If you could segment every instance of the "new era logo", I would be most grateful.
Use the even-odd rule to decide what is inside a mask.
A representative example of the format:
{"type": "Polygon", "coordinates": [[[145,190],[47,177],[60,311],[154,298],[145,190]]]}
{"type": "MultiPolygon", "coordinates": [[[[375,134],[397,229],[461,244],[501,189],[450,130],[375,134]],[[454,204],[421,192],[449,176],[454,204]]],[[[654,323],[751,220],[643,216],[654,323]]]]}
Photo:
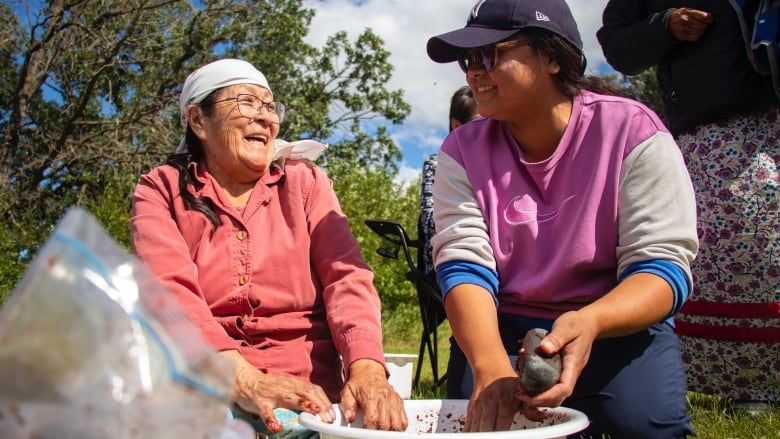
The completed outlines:
{"type": "Polygon", "coordinates": [[[474,6],[471,11],[469,15],[469,17],[467,21],[469,21],[472,19],[476,19],[478,16],[480,7],[488,0],[479,0],[474,6]]]}
{"type": "Polygon", "coordinates": [[[536,11],[536,20],[539,21],[550,21],[549,17],[542,13],[538,11],[536,11]]]}

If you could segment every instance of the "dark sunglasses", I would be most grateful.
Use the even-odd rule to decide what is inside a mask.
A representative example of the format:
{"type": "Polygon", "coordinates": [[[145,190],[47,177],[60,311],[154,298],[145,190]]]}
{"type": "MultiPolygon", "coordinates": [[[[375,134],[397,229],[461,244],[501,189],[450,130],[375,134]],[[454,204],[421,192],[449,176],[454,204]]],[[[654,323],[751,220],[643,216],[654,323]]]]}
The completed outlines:
{"type": "Polygon", "coordinates": [[[528,40],[511,40],[513,41],[500,42],[492,45],[475,48],[460,52],[457,56],[457,60],[458,64],[463,71],[467,73],[472,66],[479,68],[483,68],[488,71],[493,71],[498,63],[498,59],[499,51],[515,47],[527,46],[532,42],[528,40]]]}

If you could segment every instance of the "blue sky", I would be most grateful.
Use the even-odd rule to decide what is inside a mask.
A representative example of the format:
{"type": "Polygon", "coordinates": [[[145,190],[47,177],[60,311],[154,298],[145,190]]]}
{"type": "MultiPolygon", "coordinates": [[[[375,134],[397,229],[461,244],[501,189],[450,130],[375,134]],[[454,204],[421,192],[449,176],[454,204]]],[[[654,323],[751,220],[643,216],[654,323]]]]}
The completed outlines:
{"type": "MultiPolygon", "coordinates": [[[[425,49],[427,40],[432,36],[464,27],[467,15],[477,0],[304,0],[304,6],[316,10],[307,41],[317,47],[321,47],[328,36],[344,29],[352,40],[366,28],[370,28],[385,41],[385,47],[391,54],[390,61],[395,68],[393,77],[388,85],[389,89],[403,89],[406,101],[412,106],[412,111],[403,125],[392,128],[392,133],[403,151],[402,176],[418,176],[425,157],[438,149],[447,132],[449,96],[459,87],[465,84],[465,76],[455,64],[436,64],[428,58],[425,49]]],[[[578,23],[588,59],[588,73],[609,71],[594,33],[601,24],[601,13],[608,0],[567,0],[578,23]]]]}

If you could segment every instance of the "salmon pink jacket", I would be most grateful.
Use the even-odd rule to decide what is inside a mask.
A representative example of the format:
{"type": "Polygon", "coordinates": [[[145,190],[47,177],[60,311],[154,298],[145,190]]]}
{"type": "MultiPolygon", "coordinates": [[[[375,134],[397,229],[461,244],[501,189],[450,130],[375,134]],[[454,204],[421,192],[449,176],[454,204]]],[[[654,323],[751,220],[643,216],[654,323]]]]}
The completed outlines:
{"type": "Polygon", "coordinates": [[[364,261],[334,192],[331,181],[321,169],[304,160],[288,159],[277,161],[256,185],[245,208],[235,208],[202,163],[196,166],[197,187],[189,187],[195,196],[209,200],[222,224],[214,230],[204,214],[186,208],[178,187],[178,171],[165,164],[142,176],[135,190],[130,228],[134,250],[175,297],[216,350],[237,350],[252,364],[267,373],[296,376],[321,386],[333,401],[338,401],[342,379],[341,354],[344,366],[364,357],[385,364],[383,355],[379,297],[373,285],[373,273],[364,261]]]}

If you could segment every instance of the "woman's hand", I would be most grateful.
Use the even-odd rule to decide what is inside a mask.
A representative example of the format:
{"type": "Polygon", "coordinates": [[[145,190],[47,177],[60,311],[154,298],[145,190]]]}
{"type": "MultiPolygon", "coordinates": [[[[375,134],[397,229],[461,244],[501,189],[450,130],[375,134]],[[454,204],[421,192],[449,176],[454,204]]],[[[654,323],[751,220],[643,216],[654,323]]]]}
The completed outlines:
{"type": "Polygon", "coordinates": [[[673,306],[673,292],[668,282],[656,274],[640,272],[630,275],[600,299],[576,311],[572,311],[562,314],[554,323],[551,331],[541,342],[539,349],[547,355],[552,355],[560,351],[562,359],[562,369],[559,383],[548,390],[533,397],[523,394],[519,387],[517,396],[523,403],[524,414],[530,419],[539,420],[543,416],[536,407],[557,407],[572,394],[575,385],[582,371],[589,360],[593,344],[597,338],[620,337],[637,333],[666,318],[673,306]]]}
{"type": "Polygon", "coordinates": [[[507,359],[506,364],[499,364],[487,370],[474,370],[474,389],[468,405],[466,421],[463,432],[488,432],[505,430],[509,429],[516,413],[520,407],[520,401],[514,397],[519,384],[519,379],[513,366],[507,359]]]}
{"type": "Polygon", "coordinates": [[[335,420],[335,413],[330,402],[322,388],[318,386],[293,377],[277,376],[263,373],[250,364],[236,351],[224,351],[219,354],[230,359],[236,367],[234,375],[235,376],[233,401],[245,411],[259,415],[269,430],[275,433],[282,431],[284,425],[278,421],[272,412],[276,408],[282,408],[318,414],[323,421],[331,423],[335,420]]]}
{"type": "Polygon", "coordinates": [[[598,333],[598,329],[588,314],[580,311],[572,311],[561,315],[554,323],[551,331],[542,341],[538,348],[544,353],[550,355],[560,352],[562,361],[562,370],[559,382],[546,391],[534,396],[525,395],[518,384],[516,392],[517,398],[522,402],[524,415],[531,420],[540,421],[545,417],[538,407],[557,407],[572,394],[576,383],[581,373],[589,359],[593,343],[598,333]]]}
{"type": "Polygon", "coordinates": [[[358,408],[363,410],[363,426],[368,429],[402,431],[406,429],[408,423],[402,399],[389,383],[386,376],[385,369],[380,363],[369,359],[362,359],[353,362],[349,367],[348,379],[341,393],[341,399],[340,406],[347,422],[354,422],[358,408]]]}
{"type": "Polygon", "coordinates": [[[713,22],[713,18],[712,14],[699,10],[688,8],[676,8],[672,10],[667,18],[667,30],[671,36],[679,41],[693,42],[697,42],[704,33],[709,25],[713,22]]]}

